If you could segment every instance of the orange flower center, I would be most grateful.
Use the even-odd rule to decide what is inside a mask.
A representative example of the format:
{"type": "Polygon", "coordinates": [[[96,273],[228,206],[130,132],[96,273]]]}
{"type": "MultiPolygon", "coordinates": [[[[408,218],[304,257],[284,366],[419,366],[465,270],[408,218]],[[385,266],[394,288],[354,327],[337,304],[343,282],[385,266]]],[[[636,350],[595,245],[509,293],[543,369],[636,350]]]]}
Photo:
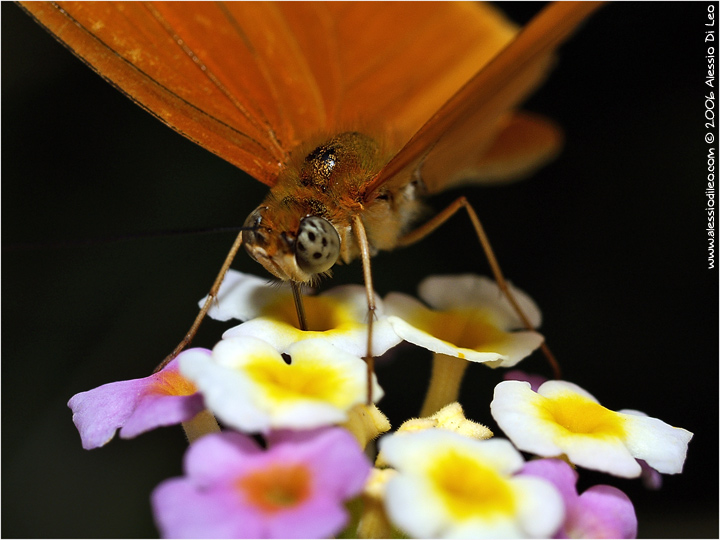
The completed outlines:
{"type": "Polygon", "coordinates": [[[176,371],[165,371],[157,373],[153,383],[148,388],[147,392],[151,394],[170,395],[182,396],[191,395],[197,392],[195,385],[176,371]]]}
{"type": "Polygon", "coordinates": [[[267,468],[249,474],[241,478],[236,482],[236,486],[245,496],[250,503],[265,512],[275,512],[298,505],[307,499],[310,493],[310,475],[308,469],[302,465],[273,465],[267,468]]]}

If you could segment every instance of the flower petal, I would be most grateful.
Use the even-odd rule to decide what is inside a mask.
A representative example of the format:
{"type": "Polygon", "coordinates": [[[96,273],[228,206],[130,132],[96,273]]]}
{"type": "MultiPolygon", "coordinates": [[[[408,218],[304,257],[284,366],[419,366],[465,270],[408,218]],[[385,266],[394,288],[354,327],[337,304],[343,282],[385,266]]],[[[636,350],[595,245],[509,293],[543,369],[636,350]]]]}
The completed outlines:
{"type": "Polygon", "coordinates": [[[645,459],[653,467],[661,471],[680,472],[688,443],[692,435],[685,430],[671,427],[657,419],[612,411],[601,406],[593,396],[576,385],[563,381],[549,381],[540,386],[537,393],[532,391],[528,382],[504,381],[497,385],[491,408],[492,414],[500,427],[519,449],[547,457],[553,457],[564,454],[575,464],[625,477],[640,476],[641,470],[636,458],[645,459]]]}
{"type": "Polygon", "coordinates": [[[351,435],[338,427],[297,434],[287,432],[271,434],[267,450],[263,450],[247,436],[231,432],[208,434],[191,446],[186,456],[186,476],[165,481],[157,487],[152,496],[153,510],[163,536],[178,537],[257,538],[316,538],[333,536],[341,530],[349,518],[343,504],[349,498],[359,494],[370,471],[371,465],[351,435]]]}
{"type": "Polygon", "coordinates": [[[135,409],[140,390],[139,380],[132,380],[109,383],[89,391],[79,393],[73,396],[68,403],[73,412],[73,420],[80,434],[83,448],[90,449],[102,446],[111,440],[119,428],[123,426],[135,409]]]}
{"type": "Polygon", "coordinates": [[[636,538],[638,522],[632,502],[623,492],[616,488],[608,485],[595,485],[583,492],[566,523],[565,529],[569,537],[574,538],[636,538]]]}
{"type": "Polygon", "coordinates": [[[663,474],[676,474],[681,472],[686,458],[688,444],[694,435],[685,429],[673,427],[659,419],[653,418],[634,410],[623,410],[618,412],[624,415],[628,428],[628,435],[626,443],[635,457],[644,460],[650,467],[663,474]]]}
{"type": "MultiPolygon", "coordinates": [[[[292,296],[288,294],[277,294],[271,299],[267,294],[263,299],[264,303],[259,303],[254,318],[225,332],[223,339],[245,336],[254,337],[269,342],[281,352],[286,352],[292,344],[303,340],[321,338],[333,345],[354,355],[363,356],[367,354],[368,329],[367,325],[368,309],[365,288],[358,285],[348,285],[334,288],[317,296],[306,296],[303,300],[305,313],[309,330],[300,330],[292,296]]],[[[372,353],[377,357],[401,342],[383,314],[383,303],[377,296],[375,316],[372,333],[372,353]]]]}
{"type": "Polygon", "coordinates": [[[81,436],[83,448],[90,449],[102,446],[111,440],[117,430],[121,428],[120,435],[124,438],[131,438],[139,434],[157,427],[177,424],[191,419],[204,408],[202,397],[196,393],[195,388],[179,374],[177,360],[173,360],[161,371],[144,378],[105,384],[95,389],[77,394],[69,400],[68,405],[73,412],[73,420],[81,436]]]}
{"type": "Polygon", "coordinates": [[[446,311],[433,311],[411,297],[398,293],[391,293],[385,297],[386,310],[389,315],[388,320],[397,334],[407,341],[435,352],[476,362],[486,363],[492,367],[508,367],[516,364],[541,345],[543,337],[535,332],[526,331],[508,332],[496,322],[503,317],[498,317],[488,308],[483,307],[450,309],[446,311]]]}
{"type": "MultiPolygon", "coordinates": [[[[422,281],[418,288],[420,297],[432,307],[437,310],[445,310],[483,306],[492,306],[493,315],[498,326],[504,329],[525,328],[512,306],[498,286],[496,282],[487,277],[470,274],[460,275],[441,275],[431,276],[422,281]]],[[[541,315],[537,306],[527,294],[507,282],[510,291],[523,312],[528,318],[532,326],[536,328],[541,325],[541,315]]]]}
{"type": "Polygon", "coordinates": [[[262,454],[262,449],[256,441],[245,435],[227,430],[220,436],[205,436],[190,445],[184,459],[184,469],[187,475],[192,478],[196,485],[201,488],[224,482],[229,475],[240,474],[247,471],[253,459],[262,454]]]}
{"type": "MultiPolygon", "coordinates": [[[[245,321],[259,316],[264,306],[279,299],[293,296],[288,285],[279,287],[271,286],[269,280],[252,275],[243,273],[230,269],[225,276],[218,292],[217,301],[212,304],[208,312],[208,316],[216,320],[225,321],[232,319],[236,319],[245,321]]],[[[207,299],[207,295],[198,303],[201,308],[207,299]]]]}
{"type": "Polygon", "coordinates": [[[239,508],[234,502],[235,495],[232,489],[225,487],[201,491],[187,478],[178,478],[165,481],[156,488],[151,498],[155,520],[162,537],[170,538],[262,538],[263,522],[258,515],[247,509],[239,508]]]}
{"type": "Polygon", "coordinates": [[[563,497],[566,505],[570,504],[578,497],[576,486],[578,475],[577,471],[564,461],[560,459],[536,459],[526,463],[523,468],[520,474],[536,476],[543,478],[553,483],[563,497]]]}
{"type": "Polygon", "coordinates": [[[561,494],[565,503],[566,513],[565,520],[556,537],[563,538],[634,538],[637,533],[637,520],[632,503],[626,495],[616,488],[605,485],[592,486],[579,497],[576,487],[578,475],[565,461],[558,459],[538,459],[525,464],[520,474],[525,476],[542,478],[552,483],[561,494]]]}
{"type": "Polygon", "coordinates": [[[532,390],[536,392],[541,385],[548,380],[545,376],[525,372],[521,370],[515,369],[506,372],[503,376],[503,380],[512,380],[525,381],[530,383],[532,390]]]}
{"type": "MultiPolygon", "coordinates": [[[[268,343],[254,338],[245,337],[222,340],[214,349],[211,357],[183,355],[180,361],[182,372],[197,384],[209,409],[228,425],[249,432],[266,432],[271,429],[289,428],[306,429],[342,422],[347,419],[347,412],[355,405],[364,401],[367,394],[367,367],[363,360],[318,339],[301,341],[290,346],[287,351],[292,360],[289,366],[277,350],[268,343]]],[[[373,374],[373,395],[375,400],[381,399],[382,393],[373,374]]]]}
{"type": "Polygon", "coordinates": [[[317,430],[302,431],[280,430],[271,432],[267,438],[268,444],[271,445],[276,455],[281,457],[283,452],[287,452],[288,458],[292,457],[304,459],[312,465],[314,479],[317,489],[334,497],[346,499],[361,492],[370,473],[367,457],[361,452],[347,450],[354,445],[358,446],[355,439],[346,429],[332,429],[322,428],[317,430]],[[338,471],[343,471],[347,479],[343,482],[337,482],[338,471]]]}
{"type": "Polygon", "coordinates": [[[399,472],[387,481],[386,506],[390,519],[404,531],[416,537],[475,537],[542,536],[552,534],[562,523],[563,509],[561,497],[550,483],[538,478],[512,477],[523,465],[522,457],[507,440],[497,439],[478,441],[441,429],[429,429],[383,437],[380,441],[380,447],[386,461],[399,472]]]}

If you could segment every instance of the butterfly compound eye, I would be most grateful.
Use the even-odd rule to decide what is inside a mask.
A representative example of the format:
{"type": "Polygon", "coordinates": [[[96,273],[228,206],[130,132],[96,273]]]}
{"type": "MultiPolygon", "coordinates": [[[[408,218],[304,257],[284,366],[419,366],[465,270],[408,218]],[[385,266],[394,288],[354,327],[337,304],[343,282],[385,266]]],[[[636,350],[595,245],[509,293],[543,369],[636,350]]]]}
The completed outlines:
{"type": "Polygon", "coordinates": [[[265,233],[261,226],[263,219],[263,214],[266,210],[266,207],[261,206],[255,210],[249,215],[244,224],[243,239],[246,248],[255,245],[264,246],[267,242],[267,238],[265,233]]]}
{"type": "Polygon", "coordinates": [[[340,239],[336,229],[329,221],[317,216],[308,216],[301,220],[297,235],[295,246],[295,258],[298,265],[304,272],[315,274],[324,272],[330,269],[338,259],[340,251],[340,239]]]}

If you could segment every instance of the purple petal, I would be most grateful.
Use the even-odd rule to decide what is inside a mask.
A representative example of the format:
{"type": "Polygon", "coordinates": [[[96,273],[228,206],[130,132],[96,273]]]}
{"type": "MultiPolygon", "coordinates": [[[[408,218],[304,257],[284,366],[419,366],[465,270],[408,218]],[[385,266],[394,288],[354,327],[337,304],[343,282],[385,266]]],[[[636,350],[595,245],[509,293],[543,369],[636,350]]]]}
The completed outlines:
{"type": "Polygon", "coordinates": [[[578,497],[576,486],[578,474],[572,467],[564,461],[559,459],[536,459],[525,464],[519,474],[523,474],[535,476],[543,478],[551,482],[560,492],[567,506],[574,504],[578,497]]]}
{"type": "Polygon", "coordinates": [[[372,467],[353,436],[344,429],[332,428],[322,428],[308,432],[295,432],[288,430],[273,432],[268,439],[274,458],[283,459],[286,453],[288,458],[301,459],[312,468],[314,480],[319,489],[336,497],[344,499],[357,495],[361,492],[372,467]],[[302,445],[297,444],[302,441],[302,445]]]}
{"type": "Polygon", "coordinates": [[[83,449],[91,449],[102,446],[111,440],[118,428],[122,427],[135,409],[138,400],[143,394],[144,385],[140,379],[106,384],[95,389],[77,394],[69,400],[68,405],[73,412],[73,421],[80,433],[83,449]]]}
{"type": "Polygon", "coordinates": [[[631,501],[623,492],[616,488],[606,485],[598,485],[590,488],[581,495],[577,504],[569,511],[564,528],[569,537],[576,538],[637,538],[637,518],[631,501]]]}
{"type": "Polygon", "coordinates": [[[120,432],[120,436],[125,439],[132,438],[142,433],[158,427],[178,424],[190,420],[205,408],[202,395],[196,393],[188,396],[158,396],[146,395],[137,403],[137,407],[125,423],[120,432]]]}
{"type": "Polygon", "coordinates": [[[262,521],[259,516],[245,509],[238,504],[238,494],[232,489],[227,487],[199,490],[190,480],[182,478],[168,480],[160,484],[154,491],[151,498],[155,519],[162,536],[166,538],[262,538],[262,521]]]}
{"type": "Polygon", "coordinates": [[[263,537],[268,538],[327,538],[335,536],[346,524],[348,520],[348,514],[344,507],[338,499],[328,494],[317,493],[304,504],[286,511],[278,512],[268,521],[263,537]]]}
{"type": "Polygon", "coordinates": [[[662,476],[659,472],[648,465],[644,460],[639,459],[637,460],[641,467],[641,479],[645,488],[649,490],[659,490],[662,486],[662,476]]]}
{"type": "Polygon", "coordinates": [[[503,377],[504,380],[516,380],[520,381],[529,382],[533,391],[537,392],[538,388],[545,382],[547,381],[547,378],[540,375],[532,374],[527,373],[521,370],[512,370],[505,373],[503,377]]]}
{"type": "Polygon", "coordinates": [[[202,397],[198,394],[188,394],[194,390],[191,384],[179,375],[177,358],[159,372],[144,378],[109,383],[89,391],[77,394],[69,400],[68,405],[73,412],[73,420],[80,434],[83,448],[90,449],[102,446],[111,440],[117,430],[122,428],[121,437],[130,438],[156,427],[170,425],[189,420],[203,409],[202,397]]]}
{"type": "Polygon", "coordinates": [[[298,432],[275,432],[270,435],[268,449],[264,450],[251,438],[233,431],[207,435],[191,445],[185,460],[186,477],[163,482],[153,493],[153,508],[159,528],[164,536],[181,537],[255,537],[314,538],[332,536],[342,529],[348,518],[344,505],[346,499],[360,492],[370,469],[370,464],[353,437],[343,429],[325,428],[317,430],[298,432]],[[300,484],[303,496],[284,505],[267,507],[262,500],[265,487],[267,481],[270,496],[274,487],[287,488],[284,466],[308,472],[309,483],[300,484]],[[260,475],[260,484],[246,484],[246,480],[256,481],[247,475],[260,475]]]}
{"type": "Polygon", "coordinates": [[[184,472],[200,487],[227,483],[230,478],[256,466],[256,459],[263,455],[260,447],[251,437],[235,432],[212,433],[201,438],[191,445],[185,456],[184,472]]]}
{"type": "Polygon", "coordinates": [[[578,497],[576,489],[578,474],[564,461],[557,459],[540,459],[527,462],[519,474],[527,474],[540,477],[552,482],[562,495],[566,508],[566,518],[562,528],[558,533],[557,538],[635,538],[637,533],[637,520],[632,503],[626,495],[618,489],[607,485],[593,486],[578,497]]]}

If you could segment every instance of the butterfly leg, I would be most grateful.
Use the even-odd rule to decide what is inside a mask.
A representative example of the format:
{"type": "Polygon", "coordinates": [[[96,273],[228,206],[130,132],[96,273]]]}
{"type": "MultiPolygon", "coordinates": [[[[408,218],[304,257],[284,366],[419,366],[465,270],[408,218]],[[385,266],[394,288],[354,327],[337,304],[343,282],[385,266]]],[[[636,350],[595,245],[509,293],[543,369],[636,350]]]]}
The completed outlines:
{"type": "Polygon", "coordinates": [[[242,232],[240,232],[234,242],[212,286],[205,302],[195,319],[191,327],[182,340],[164,360],[155,368],[154,372],[161,370],[181,352],[192,340],[195,336],[201,323],[202,323],[213,302],[217,300],[218,292],[226,274],[239,249],[242,244],[242,232]]]}
{"type": "Polygon", "coordinates": [[[372,393],[372,377],[374,370],[374,358],[372,352],[372,329],[376,308],[375,295],[372,280],[370,257],[370,248],[364,225],[360,217],[356,215],[352,221],[352,230],[359,247],[362,263],[368,308],[368,333],[366,355],[365,359],[367,366],[367,405],[373,404],[372,393]]]}
{"type": "MultiPolygon", "coordinates": [[[[475,211],[466,198],[462,196],[454,201],[447,207],[421,226],[402,237],[398,243],[398,247],[410,245],[424,238],[438,228],[461,209],[465,209],[472,223],[479,241],[483,248],[497,283],[500,288],[525,326],[529,331],[534,329],[528,318],[522,310],[512,294],[503,275],[485,231],[475,211]]],[[[555,378],[561,378],[561,371],[557,361],[545,342],[540,347],[553,370],[555,378]]]]}

